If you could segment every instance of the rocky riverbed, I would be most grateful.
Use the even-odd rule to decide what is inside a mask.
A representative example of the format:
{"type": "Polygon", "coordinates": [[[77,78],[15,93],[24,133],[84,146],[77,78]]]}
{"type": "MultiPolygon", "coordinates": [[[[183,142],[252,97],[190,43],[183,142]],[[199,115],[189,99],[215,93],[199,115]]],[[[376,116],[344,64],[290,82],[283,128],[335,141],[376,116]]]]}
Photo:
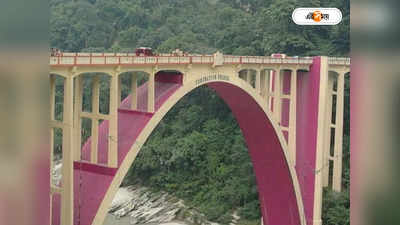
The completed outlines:
{"type": "MultiPolygon", "coordinates": [[[[183,201],[165,192],[155,192],[146,187],[139,185],[129,185],[131,186],[120,187],[112,202],[107,216],[103,225],[220,225],[218,224],[207,220],[205,216],[193,208],[186,206],[183,201]]],[[[52,170],[52,180],[53,184],[59,184],[61,180],[61,175],[62,165],[60,161],[56,161],[52,170]]],[[[234,219],[230,225],[235,225],[239,218],[235,215],[232,215],[234,219]]]]}
{"type": "Polygon", "coordinates": [[[105,225],[137,225],[141,224],[152,225],[156,225],[160,224],[167,225],[183,225],[188,224],[211,225],[218,225],[218,223],[214,223],[207,220],[204,215],[196,210],[185,205],[183,201],[165,192],[153,192],[148,188],[138,185],[131,185],[133,186],[122,187],[119,189],[110,207],[109,213],[104,224],[105,225]]]}

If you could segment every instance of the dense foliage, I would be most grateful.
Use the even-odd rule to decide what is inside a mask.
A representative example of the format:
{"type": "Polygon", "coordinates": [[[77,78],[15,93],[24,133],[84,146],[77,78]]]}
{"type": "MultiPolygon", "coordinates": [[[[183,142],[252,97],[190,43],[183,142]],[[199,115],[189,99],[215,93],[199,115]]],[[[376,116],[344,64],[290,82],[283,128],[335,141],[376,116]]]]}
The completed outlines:
{"type": "Polygon", "coordinates": [[[139,157],[129,173],[128,180],[138,180],[133,178],[139,178],[147,185],[160,189],[174,192],[177,196],[188,200],[193,205],[197,207],[207,215],[209,219],[225,222],[230,216],[231,210],[237,207],[243,207],[240,212],[253,219],[259,218],[257,191],[252,170],[252,165],[240,130],[227,105],[209,89],[205,87],[196,90],[180,101],[168,114],[158,126],[140,153],[139,157]]]}
{"type": "Polygon", "coordinates": [[[346,55],[349,51],[349,2],[344,0],[235,0],[115,0],[51,0],[51,45],[70,51],[131,51],[138,46],[148,46],[163,52],[177,48],[194,53],[212,53],[219,49],[226,54],[267,55],[278,52],[283,52],[290,55],[346,55]],[[297,26],[291,20],[291,13],[296,7],[305,6],[321,6],[328,7],[335,7],[340,8],[345,16],[343,23],[337,26],[297,26]]]}
{"type": "MultiPolygon", "coordinates": [[[[66,51],[83,51],[132,52],[137,46],[149,46],[159,52],[168,52],[177,48],[193,53],[213,53],[218,50],[226,54],[245,55],[268,55],[272,53],[281,52],[291,55],[325,55],[346,56],[349,52],[349,1],[342,0],[184,0],[51,0],[51,45],[66,51]],[[343,22],[337,26],[297,26],[290,21],[293,8],[319,6],[340,8],[344,14],[343,22]]],[[[182,99],[166,116],[147,141],[130,171],[125,182],[140,181],[156,189],[162,189],[174,193],[205,213],[211,220],[227,223],[233,210],[237,210],[244,220],[258,220],[260,215],[255,182],[251,164],[241,132],[230,111],[220,98],[207,88],[200,88],[182,99]]],[[[325,189],[323,220],[326,225],[349,225],[349,88],[347,79],[346,86],[345,139],[344,150],[344,192],[339,194],[325,189]]],[[[107,110],[107,98],[103,96],[100,104],[107,110]]],[[[58,92],[57,97],[61,102],[62,93],[58,92]]],[[[55,106],[61,113],[61,106],[55,106]]]]}

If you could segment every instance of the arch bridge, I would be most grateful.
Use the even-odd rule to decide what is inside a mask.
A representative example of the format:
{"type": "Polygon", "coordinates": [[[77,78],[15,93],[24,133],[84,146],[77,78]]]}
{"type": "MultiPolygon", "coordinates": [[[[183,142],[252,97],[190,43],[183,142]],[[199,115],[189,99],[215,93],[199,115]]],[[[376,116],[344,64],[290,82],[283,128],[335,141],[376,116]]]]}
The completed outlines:
{"type": "MultiPolygon", "coordinates": [[[[51,116],[50,126],[51,136],[51,147],[54,147],[54,136],[57,129],[62,132],[62,178],[60,183],[50,182],[51,225],[102,225],[112,199],[143,144],[164,115],[185,95],[199,86],[206,85],[215,91],[230,107],[243,133],[252,160],[258,188],[263,223],[278,225],[321,225],[322,188],[331,184],[334,190],[341,191],[342,161],[342,145],[345,77],[350,71],[350,58],[314,57],[293,57],[281,58],[250,56],[234,56],[217,53],[212,55],[162,56],[137,56],[125,53],[63,53],[57,56],[50,57],[50,94],[51,116]],[[100,105],[100,93],[104,88],[100,76],[107,77],[109,105],[105,107],[100,105]],[[82,123],[85,119],[90,121],[91,133],[87,141],[82,133],[82,123]],[[61,107],[62,117],[57,116],[56,96],[62,97],[61,107]],[[85,96],[85,83],[90,78],[91,96],[85,96]],[[82,104],[87,97],[91,99],[91,109],[85,109],[82,104]],[[63,87],[60,93],[55,90],[57,85],[63,87]],[[122,89],[130,93],[126,96],[121,95],[122,89]],[[92,73],[88,79],[82,74],[92,73]]],[[[51,163],[55,155],[51,150],[51,163]]]]}

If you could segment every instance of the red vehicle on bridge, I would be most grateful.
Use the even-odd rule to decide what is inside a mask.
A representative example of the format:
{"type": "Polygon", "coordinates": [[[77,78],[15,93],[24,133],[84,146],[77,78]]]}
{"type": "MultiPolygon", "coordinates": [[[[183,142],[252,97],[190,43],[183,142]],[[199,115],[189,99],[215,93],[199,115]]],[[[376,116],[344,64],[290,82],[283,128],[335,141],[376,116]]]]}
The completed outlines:
{"type": "Polygon", "coordinates": [[[154,56],[153,51],[152,53],[152,48],[146,47],[140,47],[136,49],[135,52],[136,56],[154,56]]]}
{"type": "Polygon", "coordinates": [[[277,58],[286,58],[286,54],[279,53],[275,53],[270,55],[272,56],[270,57],[277,58]]]}

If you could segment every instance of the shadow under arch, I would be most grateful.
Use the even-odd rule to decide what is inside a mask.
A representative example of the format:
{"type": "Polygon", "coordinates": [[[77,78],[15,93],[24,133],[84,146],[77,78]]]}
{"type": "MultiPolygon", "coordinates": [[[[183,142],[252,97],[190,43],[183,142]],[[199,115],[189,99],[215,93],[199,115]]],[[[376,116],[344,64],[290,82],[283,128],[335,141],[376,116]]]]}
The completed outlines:
{"type": "Polygon", "coordinates": [[[255,89],[256,77],[257,70],[253,68],[241,68],[238,72],[238,77],[245,81],[246,81],[255,89]]]}
{"type": "MultiPolygon", "coordinates": [[[[184,96],[201,85],[206,85],[213,89],[225,101],[232,111],[241,129],[250,153],[256,178],[264,224],[291,225],[305,225],[304,212],[302,200],[295,170],[289,163],[286,143],[279,127],[272,117],[262,98],[247,84],[239,78],[231,77],[226,80],[207,80],[201,83],[194,79],[184,85],[180,85],[159,98],[155,114],[151,115],[139,115],[135,114],[134,118],[130,115],[119,113],[119,132],[124,132],[124,134],[119,133],[119,167],[113,175],[102,174],[84,171],[86,178],[81,185],[85,188],[80,191],[79,201],[84,202],[84,206],[80,208],[80,216],[79,221],[84,224],[102,225],[108,208],[122,181],[141,148],[154,129],[169,110],[184,96]]],[[[79,179],[75,174],[75,182],[79,179]]],[[[78,219],[75,214],[75,224],[78,219]]]]}

